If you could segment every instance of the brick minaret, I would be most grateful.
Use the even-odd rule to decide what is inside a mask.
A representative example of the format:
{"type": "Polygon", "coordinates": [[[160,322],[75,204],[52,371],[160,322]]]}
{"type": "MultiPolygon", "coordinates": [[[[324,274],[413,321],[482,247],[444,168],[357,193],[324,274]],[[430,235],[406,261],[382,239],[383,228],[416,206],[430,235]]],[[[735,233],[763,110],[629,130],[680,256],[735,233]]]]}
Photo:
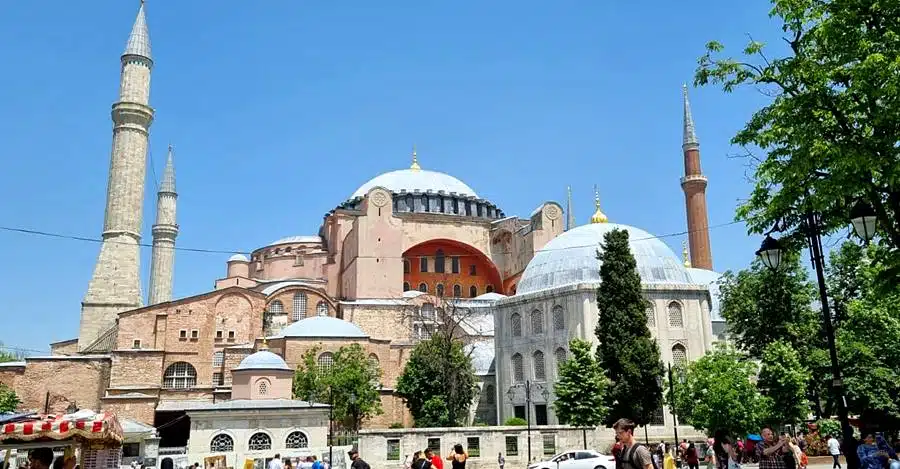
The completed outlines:
{"type": "Polygon", "coordinates": [[[688,96],[687,86],[683,85],[684,120],[683,125],[683,150],[685,174],[681,179],[681,185],[685,195],[690,258],[691,267],[702,269],[712,270],[712,260],[710,243],[707,206],[705,192],[707,185],[707,179],[702,173],[700,161],[699,143],[697,139],[688,96]]]}
{"type": "Polygon", "coordinates": [[[168,156],[162,179],[158,192],[156,221],[152,228],[152,234],[153,238],[149,287],[149,305],[171,301],[175,251],[175,241],[178,234],[178,226],[176,222],[176,209],[177,195],[175,182],[174,155],[174,148],[170,145],[168,149],[168,156]]]}
{"type": "Polygon", "coordinates": [[[149,129],[155,112],[149,105],[150,77],[153,64],[148,30],[142,1],[121,60],[119,98],[112,106],[113,140],[109,169],[106,206],[101,249],[82,306],[78,346],[82,350],[113,326],[119,312],[142,306],[140,275],[140,247],[149,129]]]}

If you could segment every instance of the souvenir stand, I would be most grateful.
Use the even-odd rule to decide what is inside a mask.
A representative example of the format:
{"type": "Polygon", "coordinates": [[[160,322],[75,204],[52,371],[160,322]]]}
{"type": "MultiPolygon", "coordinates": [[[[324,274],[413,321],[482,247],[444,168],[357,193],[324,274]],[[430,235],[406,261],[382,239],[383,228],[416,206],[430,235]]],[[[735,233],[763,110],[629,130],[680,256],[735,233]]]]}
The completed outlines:
{"type": "Polygon", "coordinates": [[[65,448],[65,456],[78,455],[78,463],[81,469],[119,469],[121,460],[123,433],[115,414],[103,412],[97,413],[87,410],[83,410],[70,414],[22,414],[5,419],[0,425],[0,451],[5,450],[5,459],[8,463],[10,450],[28,450],[41,447],[58,448],[65,448]]]}

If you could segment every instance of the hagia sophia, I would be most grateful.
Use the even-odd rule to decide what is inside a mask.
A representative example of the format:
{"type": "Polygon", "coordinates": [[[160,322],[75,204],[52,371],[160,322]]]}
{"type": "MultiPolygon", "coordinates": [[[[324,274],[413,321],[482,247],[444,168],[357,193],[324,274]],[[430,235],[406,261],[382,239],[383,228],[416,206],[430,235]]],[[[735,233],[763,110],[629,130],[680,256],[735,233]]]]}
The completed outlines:
{"type": "MultiPolygon", "coordinates": [[[[80,327],[74,339],[51,344],[51,354],[0,365],[0,382],[12,386],[23,400],[22,407],[62,411],[73,403],[85,408],[108,410],[149,425],[160,425],[196,407],[197,402],[223,402],[232,399],[233,371],[247,357],[266,348],[295,370],[306,350],[319,347],[318,365],[328,367],[335,351],[346,344],[360,344],[384,374],[379,385],[384,413],[364,423],[375,428],[397,423],[412,426],[412,418],[393,389],[414,345],[432,332],[437,310],[451,306],[467,312],[462,329],[482,387],[469,420],[493,425],[529,411],[538,424],[557,423],[549,404],[553,395],[525,399],[524,382],[552,392],[558,362],[565,359],[571,338],[592,339],[597,319],[596,289],[600,279],[596,253],[606,231],[627,229],[647,298],[651,301],[647,321],[667,363],[693,360],[711,349],[719,321],[706,206],[706,179],[701,172],[699,146],[685,89],[682,151],[685,171],[680,183],[685,195],[687,242],[683,256],[676,255],[662,240],[638,228],[610,222],[597,202],[591,223],[577,225],[571,212],[571,197],[564,203],[535,201],[536,208],[524,217],[510,215],[456,177],[429,169],[413,150],[409,167],[379,174],[358,188],[347,187],[347,197],[326,214],[317,233],[285,237],[227,260],[213,290],[183,298],[171,297],[178,233],[175,155],[171,146],[156,197],[148,298],[142,297],[140,257],[149,132],[156,112],[150,104],[150,79],[154,61],[143,2],[121,58],[119,99],[112,105],[113,135],[101,248],[81,306],[80,327]]],[[[657,424],[665,424],[667,414],[661,408],[657,424]]],[[[258,385],[253,392],[263,396],[269,388],[258,385]]]]}

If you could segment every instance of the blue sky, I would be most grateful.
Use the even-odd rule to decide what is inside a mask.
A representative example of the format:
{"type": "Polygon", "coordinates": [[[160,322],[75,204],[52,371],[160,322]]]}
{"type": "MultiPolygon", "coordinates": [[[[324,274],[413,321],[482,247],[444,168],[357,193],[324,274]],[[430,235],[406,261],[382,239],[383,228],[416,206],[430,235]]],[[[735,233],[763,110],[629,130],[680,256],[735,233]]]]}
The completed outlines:
{"type": "MultiPolygon", "coordinates": [[[[663,1],[626,2],[507,0],[482,1],[300,2],[163,1],[148,0],[147,11],[155,59],[150,100],[157,113],[151,132],[151,159],[144,216],[145,241],[149,242],[155,202],[153,175],[160,176],[168,142],[176,144],[181,247],[248,251],[287,235],[316,233],[324,215],[375,174],[408,166],[410,147],[416,143],[423,168],[452,173],[509,214],[526,216],[545,199],[564,202],[566,185],[572,185],[578,222],[585,223],[591,215],[594,183],[600,187],[603,209],[610,219],[662,235],[685,231],[684,201],[678,180],[683,170],[681,147],[681,83],[690,81],[706,41],[720,40],[733,52],[740,51],[749,34],[780,49],[778,25],[767,17],[769,2],[663,1]]],[[[111,135],[109,111],[118,91],[119,58],[138,7],[138,0],[94,0],[89,2],[6,2],[0,8],[0,122],[5,179],[0,188],[0,225],[99,238],[102,224],[111,135]]],[[[5,317],[0,339],[9,346],[48,351],[47,343],[77,335],[80,306],[100,245],[92,243],[0,232],[0,254],[8,266],[0,272],[0,303],[5,317]]],[[[729,139],[767,98],[750,88],[727,95],[717,88],[690,90],[708,188],[710,224],[732,222],[735,205],[749,191],[744,160],[734,159],[729,139]]],[[[175,296],[207,292],[224,273],[226,254],[177,253],[175,296]]],[[[715,268],[721,271],[746,267],[760,241],[740,224],[711,230],[715,268]]],[[[664,238],[678,254],[684,236],[664,238]]],[[[142,268],[145,284],[149,269],[149,249],[144,249],[142,268]]]]}

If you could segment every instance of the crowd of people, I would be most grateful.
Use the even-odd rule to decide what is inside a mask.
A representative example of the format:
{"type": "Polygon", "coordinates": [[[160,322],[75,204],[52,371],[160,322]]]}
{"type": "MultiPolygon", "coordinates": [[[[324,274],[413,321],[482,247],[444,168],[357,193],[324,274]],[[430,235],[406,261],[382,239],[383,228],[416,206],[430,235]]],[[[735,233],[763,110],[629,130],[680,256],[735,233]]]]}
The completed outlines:
{"type": "MultiPolygon", "coordinates": [[[[406,458],[405,469],[444,469],[444,463],[440,455],[434,452],[433,448],[427,448],[423,450],[414,452],[411,456],[406,458]]],[[[461,444],[456,444],[451,452],[445,459],[450,462],[450,469],[465,469],[468,455],[461,444]]],[[[499,462],[502,468],[503,462],[499,462]]]]}

